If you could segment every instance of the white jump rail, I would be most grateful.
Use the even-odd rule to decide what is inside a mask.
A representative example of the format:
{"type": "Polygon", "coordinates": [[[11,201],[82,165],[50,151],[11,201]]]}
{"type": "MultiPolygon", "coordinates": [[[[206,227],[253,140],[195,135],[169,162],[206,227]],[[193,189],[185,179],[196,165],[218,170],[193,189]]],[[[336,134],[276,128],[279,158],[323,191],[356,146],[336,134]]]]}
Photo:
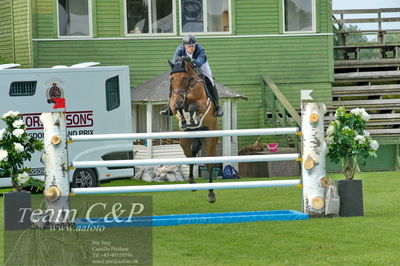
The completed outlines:
{"type": "Polygon", "coordinates": [[[300,154],[296,153],[291,154],[263,155],[228,156],[205,157],[183,158],[171,158],[153,159],[131,160],[120,160],[98,161],[82,161],[72,162],[72,167],[77,168],[109,167],[122,167],[139,166],[162,165],[196,164],[223,163],[248,162],[254,162],[277,161],[285,161],[296,160],[300,158],[300,154]]]}
{"type": "Polygon", "coordinates": [[[76,195],[81,194],[102,194],[125,193],[155,192],[174,191],[204,190],[215,189],[232,189],[251,188],[274,187],[293,187],[301,185],[301,180],[283,180],[261,181],[228,182],[211,183],[189,184],[179,184],[157,185],[130,186],[108,187],[80,188],[72,188],[72,193],[76,195]]]}
{"type": "Polygon", "coordinates": [[[177,138],[203,138],[212,137],[235,136],[247,136],[270,135],[276,135],[299,134],[299,128],[295,127],[290,127],[288,128],[275,128],[253,129],[224,130],[197,131],[183,132],[185,131],[171,132],[140,133],[111,134],[82,135],[76,136],[70,136],[69,139],[70,142],[86,141],[99,141],[122,140],[149,139],[177,138]]]}

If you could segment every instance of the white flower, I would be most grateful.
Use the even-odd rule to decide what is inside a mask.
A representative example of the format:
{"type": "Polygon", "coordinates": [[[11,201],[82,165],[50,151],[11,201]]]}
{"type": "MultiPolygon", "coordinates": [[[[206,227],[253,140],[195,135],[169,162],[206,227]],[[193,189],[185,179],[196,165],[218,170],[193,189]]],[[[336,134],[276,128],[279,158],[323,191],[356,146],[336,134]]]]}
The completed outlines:
{"type": "Polygon", "coordinates": [[[24,121],[21,119],[14,121],[12,125],[13,125],[13,127],[18,129],[19,128],[24,125],[25,125],[24,121]]]}
{"type": "Polygon", "coordinates": [[[347,126],[343,127],[342,131],[350,130],[351,129],[347,126]]]}
{"type": "Polygon", "coordinates": [[[351,113],[355,115],[359,115],[361,110],[360,108],[355,108],[351,110],[351,113]]]}
{"type": "Polygon", "coordinates": [[[370,147],[375,151],[379,148],[379,144],[378,143],[376,140],[371,140],[370,143],[370,147]]]}
{"type": "Polygon", "coordinates": [[[18,174],[17,179],[17,180],[20,185],[24,185],[25,183],[29,181],[30,177],[28,173],[26,172],[21,173],[23,174],[18,174]]]}
{"type": "Polygon", "coordinates": [[[369,121],[370,119],[370,115],[366,112],[364,112],[366,111],[362,112],[361,116],[364,121],[369,121]]]}
{"type": "Polygon", "coordinates": [[[24,146],[19,143],[14,143],[14,149],[15,149],[17,153],[25,151],[24,150],[24,146]]]}
{"type": "Polygon", "coordinates": [[[16,129],[11,133],[18,138],[19,138],[24,134],[24,130],[22,129],[16,129]]]}
{"type": "Polygon", "coordinates": [[[331,135],[334,131],[334,127],[332,124],[328,126],[330,127],[327,128],[326,134],[327,136],[331,135]]]}
{"type": "Polygon", "coordinates": [[[328,145],[332,143],[333,141],[333,137],[331,136],[329,136],[325,138],[325,140],[328,145]]]}
{"type": "Polygon", "coordinates": [[[2,149],[0,149],[0,162],[3,161],[8,161],[8,152],[2,149]]]}
{"type": "Polygon", "coordinates": [[[363,144],[366,140],[366,138],[364,136],[358,135],[355,137],[355,141],[358,141],[359,144],[363,144]]]}
{"type": "Polygon", "coordinates": [[[368,131],[364,130],[363,131],[363,135],[367,137],[371,135],[370,134],[368,131]]]}
{"type": "Polygon", "coordinates": [[[370,115],[366,112],[364,108],[354,108],[356,109],[352,109],[351,112],[352,114],[361,116],[361,117],[364,121],[368,121],[370,119],[370,115]]]}
{"type": "Polygon", "coordinates": [[[0,132],[0,141],[3,140],[6,129],[1,129],[0,132]]]}
{"type": "Polygon", "coordinates": [[[20,113],[18,111],[14,112],[15,111],[10,111],[8,112],[4,114],[3,114],[2,118],[12,117],[13,118],[19,115],[20,113]]]}

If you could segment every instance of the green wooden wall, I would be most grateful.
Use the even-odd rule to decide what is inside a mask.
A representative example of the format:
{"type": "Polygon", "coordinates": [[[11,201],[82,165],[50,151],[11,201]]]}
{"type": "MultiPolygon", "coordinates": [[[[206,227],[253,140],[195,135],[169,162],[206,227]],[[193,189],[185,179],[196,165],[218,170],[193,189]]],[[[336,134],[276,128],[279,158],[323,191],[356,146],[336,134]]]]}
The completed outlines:
{"type": "MultiPolygon", "coordinates": [[[[238,91],[249,97],[249,101],[240,101],[238,107],[239,128],[255,128],[265,126],[263,115],[260,73],[268,73],[294,106],[299,106],[300,89],[313,89],[315,99],[326,102],[331,101],[331,83],[333,79],[333,37],[327,34],[331,33],[331,0],[316,0],[316,12],[317,32],[323,35],[311,34],[307,36],[283,34],[283,0],[231,0],[232,34],[225,37],[211,38],[199,35],[199,41],[206,49],[210,64],[217,81],[238,91]]],[[[181,35],[146,39],[124,36],[124,0],[113,1],[109,0],[92,0],[93,37],[88,40],[65,40],[57,39],[57,26],[56,1],[48,0],[34,0],[32,10],[33,31],[34,61],[35,67],[50,67],[54,65],[69,65],[86,61],[98,61],[105,65],[129,65],[131,72],[131,85],[136,86],[152,78],[168,69],[167,59],[171,58],[176,47],[181,41],[181,35]]],[[[254,138],[241,138],[241,145],[254,142],[254,138]]],[[[179,13],[179,1],[176,1],[177,13],[179,13]]],[[[177,15],[177,25],[179,20],[177,15]]]]}
{"type": "Polygon", "coordinates": [[[15,61],[25,67],[33,67],[32,50],[32,29],[31,6],[31,0],[13,0],[13,8],[14,10],[13,15],[14,33],[15,55],[15,61]]]}
{"type": "Polygon", "coordinates": [[[12,62],[18,63],[22,65],[22,67],[33,67],[32,46],[32,20],[30,15],[31,13],[31,0],[0,0],[0,55],[7,63],[12,62]]]}
{"type": "Polygon", "coordinates": [[[12,62],[14,61],[13,45],[12,22],[12,4],[11,0],[0,0],[0,57],[1,63],[12,62]]]}

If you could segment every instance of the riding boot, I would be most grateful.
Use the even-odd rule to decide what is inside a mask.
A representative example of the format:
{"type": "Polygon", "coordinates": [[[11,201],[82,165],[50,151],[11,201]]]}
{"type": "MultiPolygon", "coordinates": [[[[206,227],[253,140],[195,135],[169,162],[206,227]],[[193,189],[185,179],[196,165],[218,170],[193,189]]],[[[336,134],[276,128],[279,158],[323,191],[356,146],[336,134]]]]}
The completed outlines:
{"type": "Polygon", "coordinates": [[[160,115],[167,116],[169,115],[170,116],[174,115],[173,114],[173,113],[170,107],[169,108],[171,98],[172,90],[170,86],[169,96],[169,100],[167,105],[164,109],[160,111],[160,115]]]}
{"type": "Polygon", "coordinates": [[[223,116],[223,111],[219,104],[219,98],[217,89],[215,85],[210,85],[209,88],[210,95],[215,107],[214,115],[215,117],[219,117],[223,116]]]}

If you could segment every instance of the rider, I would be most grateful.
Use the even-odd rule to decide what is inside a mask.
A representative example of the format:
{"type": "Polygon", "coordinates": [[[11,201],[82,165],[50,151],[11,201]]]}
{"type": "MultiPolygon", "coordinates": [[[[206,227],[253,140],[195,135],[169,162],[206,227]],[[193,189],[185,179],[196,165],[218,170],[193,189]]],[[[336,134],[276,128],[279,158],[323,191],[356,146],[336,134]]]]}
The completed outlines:
{"type": "MultiPolygon", "coordinates": [[[[219,104],[219,99],[218,94],[208,61],[205,53],[205,49],[201,45],[197,43],[195,36],[189,34],[184,36],[183,40],[183,44],[178,46],[174,54],[173,63],[175,63],[177,59],[181,57],[185,57],[189,61],[193,63],[195,67],[199,69],[205,77],[205,83],[207,87],[208,94],[214,104],[215,108],[214,116],[219,117],[223,115],[223,111],[219,104]]],[[[170,109],[168,105],[165,109],[160,112],[161,115],[172,115],[172,111],[170,109]]],[[[171,98],[171,91],[169,96],[171,98]]]]}

